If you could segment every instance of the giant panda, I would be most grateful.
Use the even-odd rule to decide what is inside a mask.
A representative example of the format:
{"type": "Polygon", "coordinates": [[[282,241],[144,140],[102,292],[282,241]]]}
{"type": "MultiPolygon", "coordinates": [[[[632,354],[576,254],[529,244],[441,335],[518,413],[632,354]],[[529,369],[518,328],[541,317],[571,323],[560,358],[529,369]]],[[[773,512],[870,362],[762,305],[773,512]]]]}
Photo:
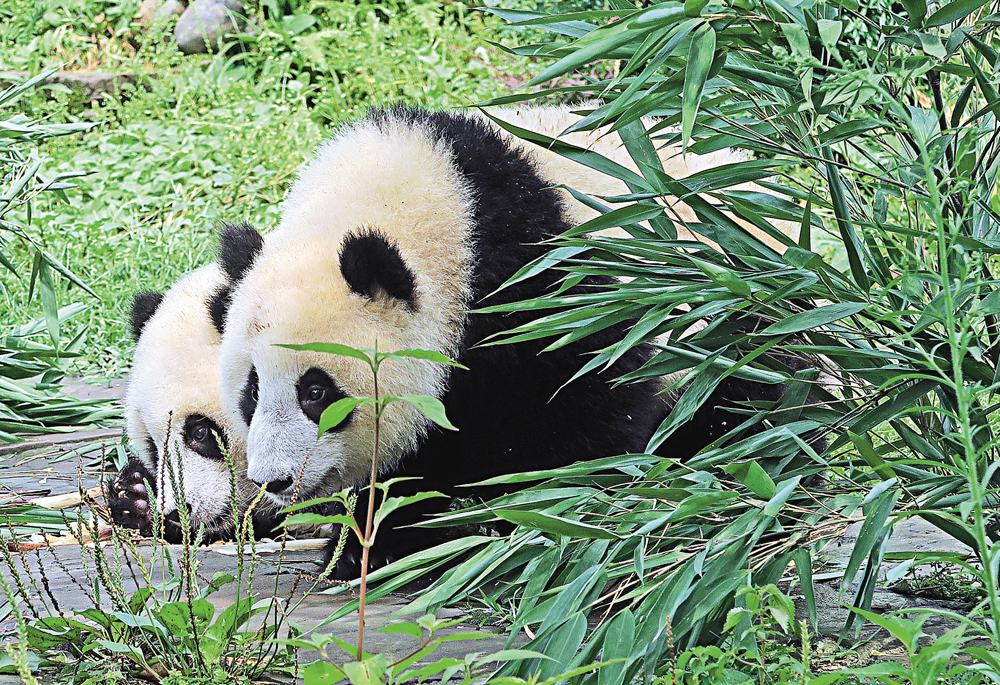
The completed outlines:
{"type": "MultiPolygon", "coordinates": [[[[623,338],[631,323],[624,321],[557,351],[541,354],[544,344],[535,340],[494,347],[478,345],[491,335],[532,319],[532,312],[469,314],[469,309],[533,298],[551,290],[559,276],[551,271],[496,292],[521,267],[545,253],[543,242],[569,228],[563,202],[526,151],[476,116],[396,107],[373,110],[364,120],[342,129],[303,171],[290,192],[280,224],[266,240],[223,245],[234,258],[226,269],[232,280],[220,359],[225,408],[243,419],[249,479],[265,486],[275,505],[287,504],[293,491],[303,500],[365,483],[371,465],[373,417],[359,408],[317,440],[317,424],[324,409],[341,397],[369,397],[374,390],[369,371],[359,360],[283,349],[280,344],[325,341],[385,350],[424,347],[452,356],[469,369],[454,369],[425,362],[383,366],[378,388],[383,395],[425,394],[441,398],[458,433],[442,431],[406,404],[391,405],[383,419],[381,477],[415,475],[422,480],[402,484],[395,495],[424,489],[489,497],[503,490],[458,488],[501,474],[556,467],[580,460],[643,450],[657,418],[653,383],[612,386],[608,381],[646,362],[651,349],[641,344],[623,356],[609,372],[588,375],[562,387],[591,353],[623,338]]],[[[372,551],[375,566],[432,543],[433,532],[394,527],[385,522],[372,551]]],[[[358,574],[358,548],[353,546],[332,573],[347,579],[358,574]]],[[[581,295],[609,282],[591,277],[575,287],[581,295]]],[[[414,520],[434,506],[396,516],[395,527],[414,520]]],[[[695,420],[716,420],[709,412],[695,420]]]]}
{"type": "MultiPolygon", "coordinates": [[[[419,475],[421,481],[402,483],[395,494],[427,489],[456,495],[459,486],[501,474],[560,466],[580,460],[643,450],[654,425],[654,385],[648,382],[614,386],[609,381],[645,363],[651,350],[642,345],[625,354],[608,373],[588,375],[559,390],[590,354],[622,338],[630,325],[625,321],[555,352],[541,354],[541,341],[491,347],[476,345],[491,335],[530,320],[531,313],[469,315],[469,309],[525,299],[547,293],[559,276],[554,270],[493,293],[522,266],[546,252],[544,241],[568,229],[561,200],[525,152],[475,116],[398,107],[373,110],[364,120],[344,128],[320,150],[292,187],[280,223],[261,246],[244,245],[243,257],[226,267],[233,281],[220,356],[223,402],[229,413],[243,418],[249,480],[265,485],[275,505],[286,504],[295,490],[303,500],[364,483],[371,468],[373,414],[361,407],[317,440],[317,424],[324,409],[340,398],[372,396],[372,375],[359,360],[279,348],[281,343],[337,342],[360,348],[436,350],[458,360],[468,371],[414,360],[412,365],[385,363],[378,382],[381,395],[430,395],[441,399],[458,432],[439,430],[408,404],[391,404],[382,420],[380,462],[384,476],[419,475]]],[[[420,529],[398,529],[385,522],[371,551],[376,565],[432,543],[434,534],[420,529]]],[[[358,573],[357,548],[343,555],[334,576],[350,578],[358,573]]],[[[590,277],[575,288],[581,294],[610,281],[590,277]]],[[[394,524],[410,522],[419,513],[409,509],[394,524]]],[[[461,489],[461,493],[491,496],[499,491],[461,489]]],[[[231,254],[241,251],[238,243],[222,246],[231,254]]]]}
{"type": "MultiPolygon", "coordinates": [[[[221,338],[221,322],[210,315],[214,306],[218,317],[218,299],[228,279],[223,270],[214,263],[198,269],[177,281],[165,294],[143,291],[134,297],[130,314],[131,331],[137,343],[124,403],[126,432],[137,455],[104,489],[113,522],[147,535],[152,532],[152,507],[157,507],[162,517],[165,540],[178,543],[183,537],[176,496],[163,456],[168,445],[176,474],[181,473],[193,532],[204,526],[206,542],[231,536],[233,529],[231,474],[219,444],[221,440],[235,466],[235,493],[240,516],[260,489],[246,479],[243,431],[233,429],[232,415],[222,409],[217,360],[221,338]],[[147,482],[155,491],[147,491],[147,482]]],[[[267,502],[255,509],[254,524],[258,534],[269,530],[277,519],[267,502]]],[[[241,227],[233,226],[225,230],[237,234],[241,227]]]]}
{"type": "MultiPolygon", "coordinates": [[[[149,534],[152,523],[149,495],[143,482],[156,483],[156,477],[147,469],[156,466],[156,446],[150,444],[138,417],[151,414],[157,417],[148,423],[162,423],[170,413],[183,418],[189,406],[200,406],[200,413],[218,425],[221,421],[218,381],[214,371],[219,341],[206,327],[206,305],[216,328],[221,332],[223,311],[229,294],[228,282],[218,269],[207,268],[191,275],[166,294],[167,308],[158,314],[158,323],[142,334],[148,320],[155,315],[164,296],[158,293],[140,293],[133,303],[132,320],[135,337],[144,341],[135,350],[134,373],[128,396],[129,432],[141,456],[130,464],[106,488],[113,521],[149,534]],[[192,317],[195,323],[183,350],[183,365],[163,364],[179,356],[172,348],[192,317]],[[180,398],[176,406],[167,406],[164,398],[180,398]]],[[[205,456],[185,445],[181,447],[187,500],[196,525],[205,521],[209,540],[225,538],[232,532],[228,523],[231,518],[219,493],[230,492],[230,475],[214,457],[205,456]]],[[[629,192],[622,182],[540,147],[528,149],[542,177],[551,185],[564,184],[591,195],[614,195],[629,192]]],[[[496,109],[495,114],[504,121],[554,137],[579,119],[568,107],[523,107],[496,109]]],[[[676,177],[739,160],[731,150],[707,156],[679,156],[676,149],[666,148],[659,150],[666,171],[676,177]]],[[[580,132],[561,137],[572,144],[595,151],[634,171],[635,166],[624,147],[611,136],[601,136],[594,132],[580,132]]],[[[223,263],[258,245],[260,237],[243,225],[223,225],[224,247],[220,258],[223,263]]],[[[565,215],[571,226],[595,217],[596,212],[560,190],[565,215]]],[[[269,534],[277,520],[271,507],[259,506],[254,520],[257,533],[269,534]]],[[[166,534],[171,541],[181,537],[172,495],[168,495],[166,534]]],[[[234,475],[243,498],[256,488],[249,483],[242,468],[234,475]]],[[[654,410],[658,417],[669,411],[670,399],[655,399],[654,410]]],[[[234,435],[229,435],[234,459],[244,454],[244,447],[234,435]]],[[[515,145],[523,144],[498,127],[495,131],[515,145]]],[[[484,124],[493,126],[484,116],[484,124]]]]}

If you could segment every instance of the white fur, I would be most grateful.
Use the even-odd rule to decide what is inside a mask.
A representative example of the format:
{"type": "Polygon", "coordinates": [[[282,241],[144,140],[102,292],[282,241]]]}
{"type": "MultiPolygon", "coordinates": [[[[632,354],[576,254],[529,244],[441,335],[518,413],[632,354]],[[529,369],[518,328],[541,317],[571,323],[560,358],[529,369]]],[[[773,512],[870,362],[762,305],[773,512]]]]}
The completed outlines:
{"type": "MultiPolygon", "coordinates": [[[[453,355],[460,341],[472,262],[469,235],[469,194],[446,149],[430,142],[423,132],[405,127],[383,133],[367,122],[346,130],[320,148],[316,159],[302,171],[287,200],[280,225],[269,236],[251,271],[234,291],[220,357],[225,408],[235,415],[252,364],[260,377],[258,406],[246,435],[248,477],[259,484],[302,473],[299,499],[351,486],[368,476],[373,448],[374,420],[369,406],[357,409],[350,429],[316,438],[317,426],[302,415],[294,388],[300,375],[313,366],[324,369],[349,396],[366,397],[374,393],[371,372],[358,360],[277,348],[274,344],[333,341],[359,348],[401,349],[422,347],[453,355]],[[350,291],[340,272],[338,253],[346,233],[363,226],[376,227],[392,237],[415,274],[419,316],[389,299],[372,302],[350,291]]],[[[415,361],[412,368],[393,362],[382,367],[379,390],[382,395],[424,394],[441,397],[447,384],[447,370],[439,365],[415,361]]],[[[398,403],[390,407],[381,426],[382,465],[389,466],[424,435],[427,422],[414,408],[398,403]]],[[[286,503],[288,491],[273,498],[286,503]]]]}
{"type": "Polygon", "coordinates": [[[185,420],[189,415],[198,414],[211,418],[227,435],[229,453],[236,466],[239,497],[242,505],[256,492],[242,475],[245,461],[245,447],[227,412],[222,409],[217,360],[221,339],[209,317],[206,301],[226,278],[215,264],[198,269],[182,278],[166,293],[158,308],[143,328],[137,344],[125,399],[126,429],[133,446],[157,480],[157,505],[165,516],[177,509],[176,498],[163,456],[169,428],[169,450],[175,471],[183,474],[185,497],[195,527],[204,522],[208,531],[232,522],[217,520],[230,512],[231,506],[229,469],[225,462],[208,459],[185,446],[181,437],[185,420]],[[152,437],[160,458],[157,465],[146,446],[147,437],[152,437]]]}

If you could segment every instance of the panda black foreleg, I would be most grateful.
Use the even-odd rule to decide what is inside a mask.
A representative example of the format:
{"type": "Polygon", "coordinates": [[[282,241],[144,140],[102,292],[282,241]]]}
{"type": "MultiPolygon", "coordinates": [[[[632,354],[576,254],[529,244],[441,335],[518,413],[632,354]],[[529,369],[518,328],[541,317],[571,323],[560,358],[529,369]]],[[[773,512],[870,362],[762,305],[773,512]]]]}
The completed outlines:
{"type": "Polygon", "coordinates": [[[131,460],[116,477],[108,479],[104,484],[104,493],[113,522],[121,527],[138,530],[141,535],[150,536],[153,531],[153,521],[152,506],[155,502],[155,478],[140,460],[131,460]],[[147,484],[154,488],[152,492],[148,491],[147,484]]]}
{"type": "MultiPolygon", "coordinates": [[[[448,497],[438,497],[417,502],[397,510],[381,521],[377,530],[374,543],[369,552],[368,568],[370,572],[387,565],[416,551],[430,547],[445,539],[438,530],[408,527],[425,519],[430,515],[445,511],[449,502],[448,497]]],[[[360,577],[363,548],[355,533],[349,531],[341,556],[327,575],[331,580],[350,580],[360,577]]],[[[390,497],[403,497],[434,489],[419,479],[395,484],[390,491],[390,497]]],[[[364,532],[368,511],[368,486],[358,489],[359,498],[353,514],[360,528],[364,532]]],[[[336,549],[340,531],[324,549],[323,568],[328,567],[336,549]]],[[[343,508],[336,504],[338,510],[322,512],[332,514],[344,513],[343,508]]],[[[381,503],[381,492],[376,491],[376,509],[381,503]]]]}

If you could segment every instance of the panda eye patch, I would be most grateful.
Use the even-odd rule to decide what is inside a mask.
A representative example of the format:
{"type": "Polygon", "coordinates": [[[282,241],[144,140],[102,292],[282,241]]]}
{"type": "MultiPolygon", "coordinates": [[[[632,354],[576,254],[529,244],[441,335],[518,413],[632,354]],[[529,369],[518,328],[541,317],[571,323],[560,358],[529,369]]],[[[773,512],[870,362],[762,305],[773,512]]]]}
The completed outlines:
{"type": "Polygon", "coordinates": [[[259,381],[257,372],[255,367],[251,367],[246,383],[242,389],[239,406],[241,415],[248,427],[250,424],[258,402],[258,395],[259,381]]]}
{"type": "MultiPolygon", "coordinates": [[[[318,424],[323,411],[335,402],[347,397],[332,378],[324,371],[315,367],[308,370],[300,377],[296,387],[300,406],[305,416],[314,423],[318,424]]],[[[351,422],[352,415],[348,415],[340,424],[330,429],[331,432],[342,430],[351,422]]]]}
{"type": "Polygon", "coordinates": [[[225,447],[226,441],[225,435],[213,420],[205,416],[197,414],[192,414],[187,417],[184,424],[183,437],[184,444],[198,454],[208,459],[220,461],[225,459],[219,444],[220,439],[225,447]],[[215,437],[219,435],[219,440],[215,437]]]}

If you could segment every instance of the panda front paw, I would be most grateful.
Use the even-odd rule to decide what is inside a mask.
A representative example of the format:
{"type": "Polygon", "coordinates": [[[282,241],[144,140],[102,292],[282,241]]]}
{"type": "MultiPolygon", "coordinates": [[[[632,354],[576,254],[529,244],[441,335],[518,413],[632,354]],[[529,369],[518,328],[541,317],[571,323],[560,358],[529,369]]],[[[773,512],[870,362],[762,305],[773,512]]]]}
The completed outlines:
{"type": "MultiPolygon", "coordinates": [[[[329,580],[348,581],[360,578],[363,553],[363,548],[353,533],[349,532],[349,537],[339,558],[326,576],[329,580]]],[[[394,561],[394,557],[384,552],[377,542],[369,551],[368,572],[370,573],[394,561]]],[[[324,556],[324,568],[328,568],[337,544],[336,537],[327,544],[324,556]]]]}
{"type": "Polygon", "coordinates": [[[133,460],[114,478],[108,480],[104,485],[105,495],[112,521],[123,528],[136,529],[142,536],[151,536],[153,532],[153,520],[152,507],[155,503],[155,492],[149,493],[146,483],[155,483],[154,477],[142,462],[133,460]]]}

